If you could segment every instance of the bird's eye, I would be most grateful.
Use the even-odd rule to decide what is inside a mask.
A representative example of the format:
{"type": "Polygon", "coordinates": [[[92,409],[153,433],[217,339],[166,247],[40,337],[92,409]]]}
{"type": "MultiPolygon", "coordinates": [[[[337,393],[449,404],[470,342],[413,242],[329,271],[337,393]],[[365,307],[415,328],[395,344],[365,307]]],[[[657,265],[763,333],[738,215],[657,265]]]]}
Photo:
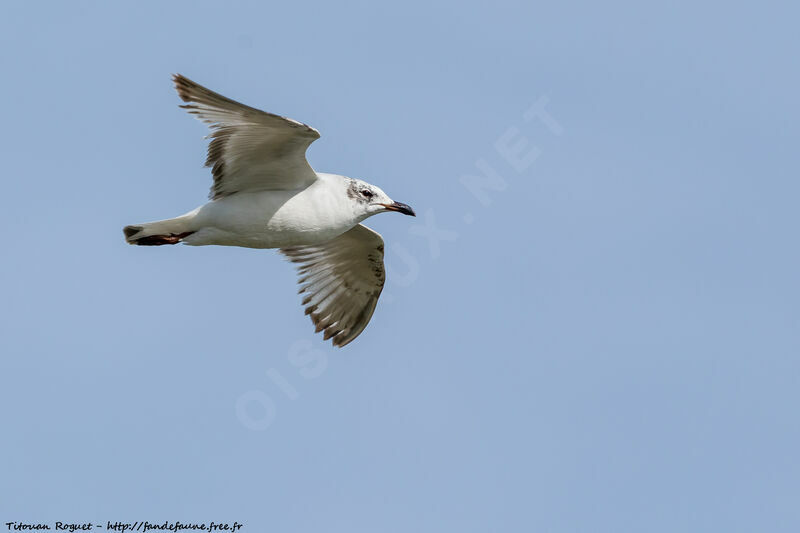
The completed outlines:
{"type": "Polygon", "coordinates": [[[365,189],[361,191],[361,193],[362,195],[367,198],[371,198],[373,197],[373,193],[370,191],[366,189],[365,189]]]}

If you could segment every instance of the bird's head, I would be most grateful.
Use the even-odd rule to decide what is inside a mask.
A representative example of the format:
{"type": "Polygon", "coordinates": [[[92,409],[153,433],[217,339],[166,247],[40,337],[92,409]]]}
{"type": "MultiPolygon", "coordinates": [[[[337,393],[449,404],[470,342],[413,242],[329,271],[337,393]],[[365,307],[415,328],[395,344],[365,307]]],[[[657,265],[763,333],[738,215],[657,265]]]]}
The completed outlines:
{"type": "Polygon", "coordinates": [[[413,209],[406,204],[394,201],[383,191],[378,187],[365,182],[361,180],[349,178],[347,186],[347,195],[355,205],[358,212],[365,218],[382,212],[391,211],[395,211],[406,215],[415,216],[413,209]]]}

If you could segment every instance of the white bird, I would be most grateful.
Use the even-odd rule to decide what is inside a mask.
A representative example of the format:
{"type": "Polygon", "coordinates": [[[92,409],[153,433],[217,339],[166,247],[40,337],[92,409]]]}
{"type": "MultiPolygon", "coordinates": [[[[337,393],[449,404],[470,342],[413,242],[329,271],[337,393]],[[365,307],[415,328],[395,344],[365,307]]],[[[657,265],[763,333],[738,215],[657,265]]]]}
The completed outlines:
{"type": "Polygon", "coordinates": [[[379,188],[360,180],[338,175],[314,172],[304,155],[310,144],[320,136],[318,131],[302,123],[241,104],[216,93],[180,75],[174,75],[173,79],[180,98],[188,104],[181,106],[211,127],[206,165],[211,167],[214,180],[208,203],[176,218],[128,226],[123,229],[127,243],[139,245],[159,245],[183,243],[194,246],[217,245],[256,248],[276,248],[298,265],[300,293],[306,293],[302,303],[319,332],[324,330],[324,340],[331,339],[334,346],[344,347],[362,332],[371,318],[385,281],[383,258],[384,244],[380,235],[359,222],[380,212],[393,211],[415,216],[409,205],[393,201],[379,188]]]}

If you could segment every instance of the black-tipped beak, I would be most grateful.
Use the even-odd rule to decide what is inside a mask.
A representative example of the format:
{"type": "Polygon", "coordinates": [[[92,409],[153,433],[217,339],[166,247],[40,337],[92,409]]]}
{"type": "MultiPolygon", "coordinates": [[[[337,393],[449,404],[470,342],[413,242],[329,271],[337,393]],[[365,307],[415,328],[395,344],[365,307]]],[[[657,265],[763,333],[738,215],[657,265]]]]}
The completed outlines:
{"type": "Polygon", "coordinates": [[[412,216],[416,216],[412,208],[406,204],[398,202],[395,202],[391,204],[382,204],[387,210],[396,211],[403,214],[412,216]]]}

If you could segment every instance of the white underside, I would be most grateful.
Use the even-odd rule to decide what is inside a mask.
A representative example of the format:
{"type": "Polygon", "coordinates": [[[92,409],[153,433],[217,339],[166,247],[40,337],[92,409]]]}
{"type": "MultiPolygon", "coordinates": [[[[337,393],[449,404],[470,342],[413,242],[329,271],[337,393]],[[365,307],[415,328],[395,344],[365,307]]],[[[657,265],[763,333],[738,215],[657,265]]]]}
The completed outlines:
{"type": "Polygon", "coordinates": [[[235,246],[254,248],[278,248],[291,246],[319,244],[328,241],[349,230],[365,218],[354,213],[341,193],[332,195],[331,189],[335,185],[326,179],[319,179],[310,186],[302,190],[241,192],[210,202],[180,217],[151,223],[143,224],[144,230],[138,236],[195,232],[181,240],[186,244],[195,246],[212,245],[235,246]]]}

